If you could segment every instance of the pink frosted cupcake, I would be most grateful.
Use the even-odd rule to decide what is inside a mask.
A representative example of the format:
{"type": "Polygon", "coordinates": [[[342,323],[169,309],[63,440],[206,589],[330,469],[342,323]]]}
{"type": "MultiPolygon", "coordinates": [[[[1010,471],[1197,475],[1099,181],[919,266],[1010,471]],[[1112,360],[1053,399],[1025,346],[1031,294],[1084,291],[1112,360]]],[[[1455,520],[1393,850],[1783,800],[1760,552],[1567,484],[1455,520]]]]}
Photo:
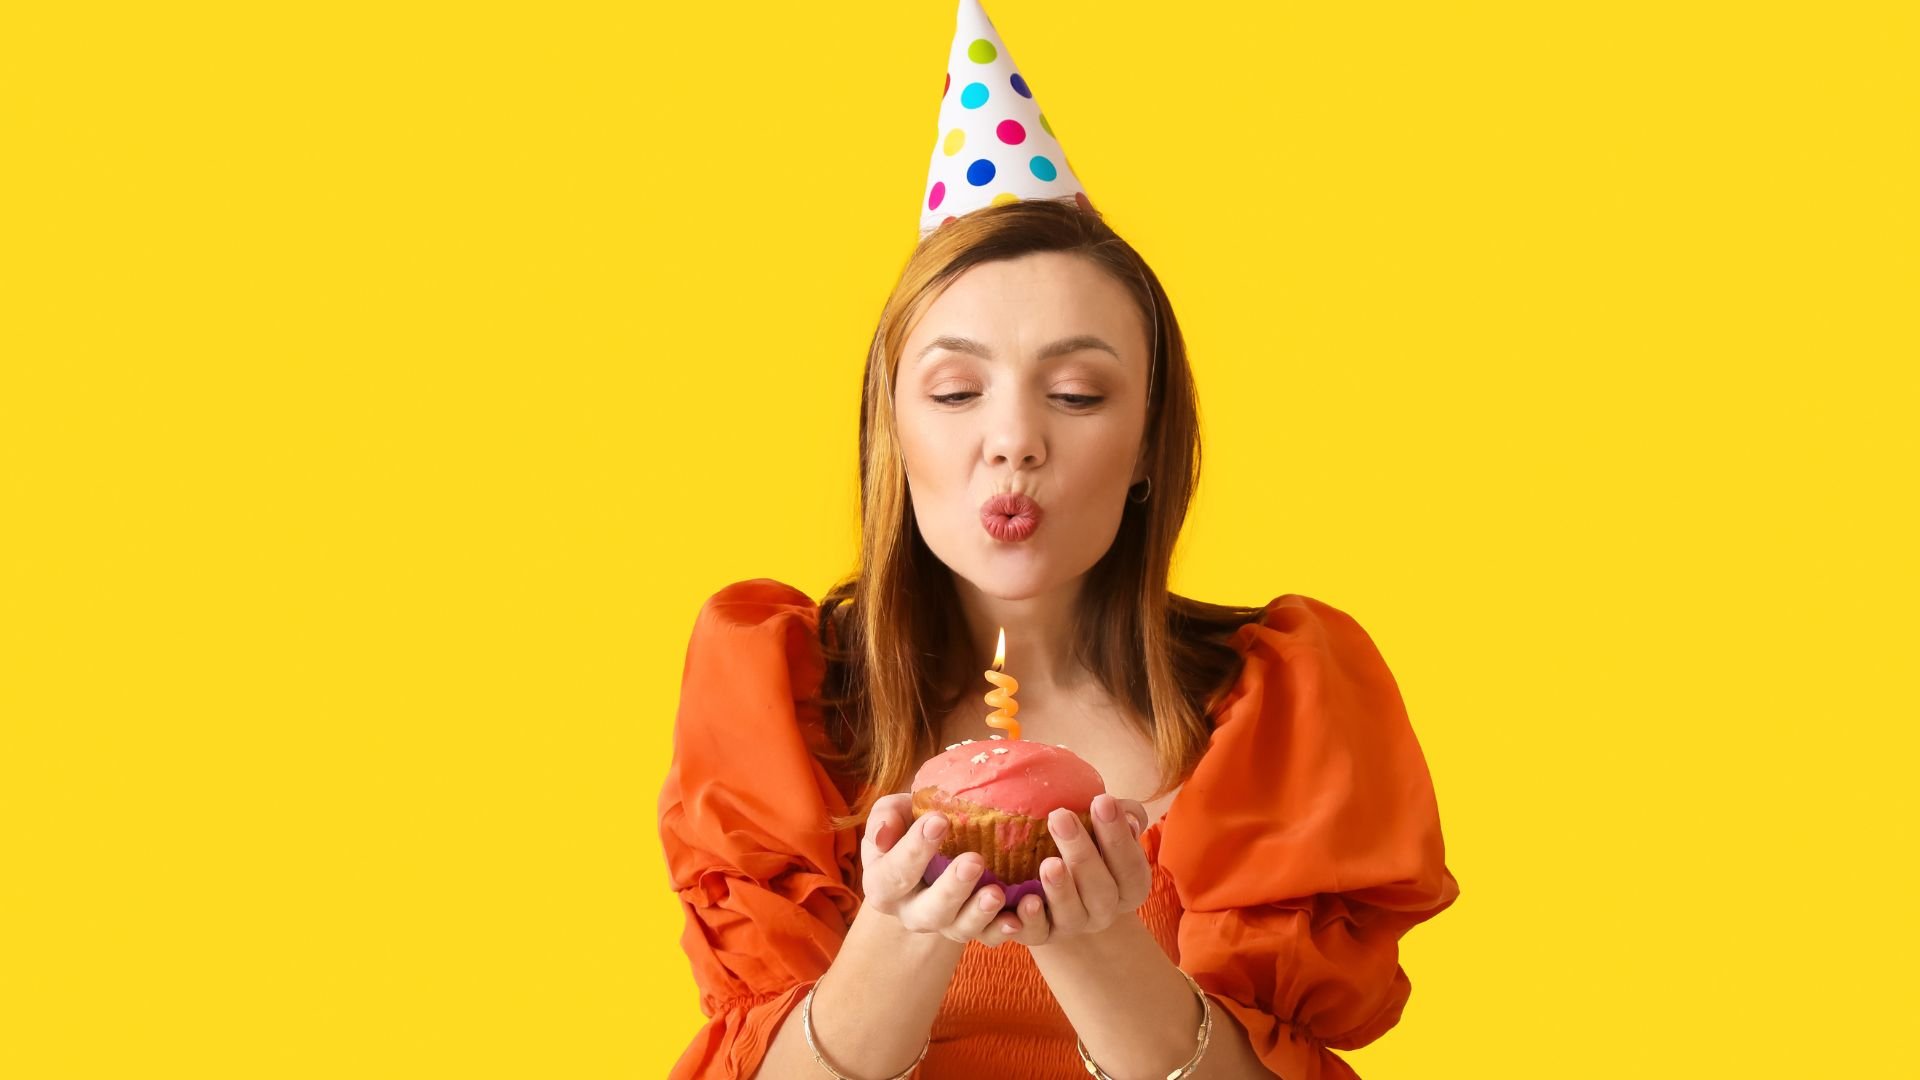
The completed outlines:
{"type": "Polygon", "coordinates": [[[1002,910],[1013,910],[1026,894],[1043,894],[1038,868],[1046,858],[1060,854],[1046,822],[1050,812],[1063,807],[1078,815],[1084,828],[1092,832],[1090,813],[1092,798],[1106,790],[1098,770],[1063,746],[1025,739],[1008,739],[996,733],[985,740],[965,740],[924,762],[911,782],[914,821],[929,812],[944,812],[951,826],[926,871],[925,880],[933,883],[958,854],[974,850],[986,859],[986,869],[976,887],[1001,884],[1006,899],[1002,910]]]}

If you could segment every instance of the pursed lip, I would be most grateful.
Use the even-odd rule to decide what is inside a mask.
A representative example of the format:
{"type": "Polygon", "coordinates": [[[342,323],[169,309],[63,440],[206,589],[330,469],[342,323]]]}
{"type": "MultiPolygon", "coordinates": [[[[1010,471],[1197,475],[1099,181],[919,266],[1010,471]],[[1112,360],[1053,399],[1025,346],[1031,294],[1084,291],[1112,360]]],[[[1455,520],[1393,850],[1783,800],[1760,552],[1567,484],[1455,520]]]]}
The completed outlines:
{"type": "Polygon", "coordinates": [[[980,514],[983,527],[987,533],[997,540],[1008,542],[1020,542],[1030,537],[1039,526],[1043,515],[1041,507],[1030,497],[1015,491],[995,494],[982,504],[980,514]]]}
{"type": "Polygon", "coordinates": [[[993,514],[1010,517],[1027,516],[1037,520],[1043,516],[1042,508],[1031,497],[1017,492],[996,493],[982,504],[981,511],[982,515],[993,514]]]}

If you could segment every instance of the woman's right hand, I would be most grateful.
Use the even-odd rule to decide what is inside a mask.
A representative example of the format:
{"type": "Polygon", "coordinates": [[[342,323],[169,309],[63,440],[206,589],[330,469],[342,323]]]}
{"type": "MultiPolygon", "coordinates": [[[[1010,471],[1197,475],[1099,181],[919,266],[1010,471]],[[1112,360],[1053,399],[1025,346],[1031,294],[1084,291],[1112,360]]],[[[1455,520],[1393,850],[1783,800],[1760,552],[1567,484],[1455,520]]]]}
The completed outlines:
{"type": "Polygon", "coordinates": [[[995,947],[1016,936],[1022,920],[1011,912],[1000,918],[1005,893],[998,884],[975,889],[986,863],[978,852],[965,852],[955,858],[931,885],[922,879],[949,825],[943,813],[931,812],[914,822],[910,793],[895,793],[878,799],[869,811],[861,844],[864,904],[896,918],[905,928],[918,933],[939,934],[956,942],[979,941],[995,947]],[[1014,932],[1004,932],[995,921],[1012,925],[1014,932]],[[942,827],[940,832],[928,832],[933,822],[942,827]]]}

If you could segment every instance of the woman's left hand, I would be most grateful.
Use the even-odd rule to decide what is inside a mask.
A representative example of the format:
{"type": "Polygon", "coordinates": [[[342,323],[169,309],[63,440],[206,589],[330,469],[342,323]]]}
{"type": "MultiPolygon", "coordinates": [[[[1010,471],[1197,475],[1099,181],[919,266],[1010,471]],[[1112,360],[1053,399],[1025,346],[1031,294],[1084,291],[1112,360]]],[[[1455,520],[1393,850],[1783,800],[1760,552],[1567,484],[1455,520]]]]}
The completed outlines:
{"type": "Polygon", "coordinates": [[[1099,933],[1136,909],[1150,896],[1153,872],[1129,818],[1145,826],[1146,812],[1143,803],[1102,793],[1094,798],[1091,808],[1094,832],[1089,836],[1074,813],[1061,808],[1049,816],[1049,827],[1061,854],[1044,860],[1039,869],[1046,903],[1036,895],[1023,898],[1016,914],[999,915],[1002,939],[1033,946],[1068,937],[1099,933]]]}

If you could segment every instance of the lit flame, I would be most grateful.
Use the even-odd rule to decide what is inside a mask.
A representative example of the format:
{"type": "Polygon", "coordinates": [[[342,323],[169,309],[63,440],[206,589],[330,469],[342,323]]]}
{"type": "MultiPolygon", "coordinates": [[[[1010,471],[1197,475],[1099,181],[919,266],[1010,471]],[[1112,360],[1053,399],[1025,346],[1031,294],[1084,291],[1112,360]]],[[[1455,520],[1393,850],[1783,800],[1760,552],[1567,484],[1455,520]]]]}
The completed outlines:
{"type": "Polygon", "coordinates": [[[989,726],[1006,730],[1007,738],[1016,740],[1020,738],[1019,724],[1015,717],[1020,706],[1013,696],[1018,690],[1018,683],[1012,676],[1002,673],[1005,653],[1005,633],[1001,627],[993,667],[983,674],[995,686],[984,696],[984,701],[996,709],[985,719],[989,726]]]}

